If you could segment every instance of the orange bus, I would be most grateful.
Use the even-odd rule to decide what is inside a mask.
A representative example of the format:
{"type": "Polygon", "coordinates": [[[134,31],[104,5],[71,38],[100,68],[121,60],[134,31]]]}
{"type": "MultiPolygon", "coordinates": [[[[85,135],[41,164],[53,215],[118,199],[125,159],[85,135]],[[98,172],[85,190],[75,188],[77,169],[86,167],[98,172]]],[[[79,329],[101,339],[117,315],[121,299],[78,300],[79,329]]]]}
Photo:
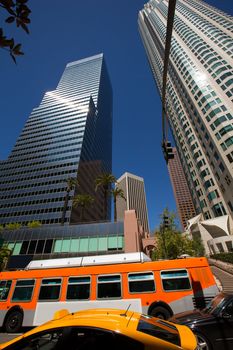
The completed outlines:
{"type": "Polygon", "coordinates": [[[7,332],[17,332],[23,326],[29,327],[39,325],[51,319],[56,311],[64,308],[72,312],[84,309],[104,307],[125,309],[129,308],[136,311],[166,319],[176,313],[192,309],[196,307],[202,307],[219,292],[206,258],[194,258],[158,261],[152,261],[142,253],[129,253],[127,254],[116,254],[112,255],[43,260],[33,261],[23,270],[0,272],[0,327],[4,327],[7,332]]]}

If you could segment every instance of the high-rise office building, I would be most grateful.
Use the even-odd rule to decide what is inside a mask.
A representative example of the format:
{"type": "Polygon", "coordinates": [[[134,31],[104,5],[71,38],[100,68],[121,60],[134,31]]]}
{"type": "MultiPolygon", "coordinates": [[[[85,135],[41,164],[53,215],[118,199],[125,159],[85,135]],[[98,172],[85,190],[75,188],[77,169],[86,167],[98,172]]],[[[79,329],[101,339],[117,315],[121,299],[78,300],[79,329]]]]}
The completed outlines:
{"type": "Polygon", "coordinates": [[[185,229],[187,225],[187,221],[196,215],[195,207],[194,207],[191,195],[182,166],[180,161],[179,156],[175,147],[173,147],[174,158],[169,160],[168,165],[168,169],[173,190],[176,202],[179,218],[183,229],[185,229]]]}
{"type": "MultiPolygon", "coordinates": [[[[0,223],[4,224],[17,222],[23,224],[32,221],[37,220],[44,224],[57,224],[61,223],[63,212],[68,178],[78,179],[78,185],[71,190],[67,209],[65,213],[65,224],[76,223],[80,218],[80,210],[73,207],[73,196],[77,193],[87,193],[95,196],[95,205],[85,211],[85,221],[91,221],[102,220],[106,218],[103,209],[104,196],[102,192],[95,193],[95,187],[94,180],[100,173],[111,172],[112,164],[112,90],[103,55],[103,53],[67,64],[66,68],[56,89],[52,91],[46,92],[39,106],[33,109],[9,157],[6,161],[1,162],[0,181],[0,223]]],[[[110,218],[111,210],[109,206],[107,218],[110,218]]]]}
{"type": "Polygon", "coordinates": [[[146,198],[144,182],[144,178],[125,172],[117,181],[117,187],[123,190],[125,198],[117,197],[116,203],[117,213],[117,220],[124,220],[125,210],[129,210],[133,209],[136,211],[136,215],[145,232],[149,233],[148,211],[147,210],[146,198]]]}
{"type": "MultiPolygon", "coordinates": [[[[232,17],[200,0],[177,0],[171,45],[166,90],[166,108],[167,115],[184,171],[191,193],[196,211],[203,213],[205,219],[211,218],[228,214],[233,219],[233,123],[233,21],[232,17]]],[[[150,0],[139,13],[139,28],[156,84],[161,96],[162,86],[163,64],[166,33],[168,6],[168,0],[150,0]]]]}

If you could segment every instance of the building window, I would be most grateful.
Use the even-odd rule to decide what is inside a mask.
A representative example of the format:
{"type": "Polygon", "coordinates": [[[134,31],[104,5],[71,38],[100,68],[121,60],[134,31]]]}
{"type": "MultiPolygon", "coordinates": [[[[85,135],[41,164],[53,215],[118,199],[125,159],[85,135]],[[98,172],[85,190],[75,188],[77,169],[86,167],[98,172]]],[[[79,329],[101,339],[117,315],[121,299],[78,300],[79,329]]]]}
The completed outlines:
{"type": "Polygon", "coordinates": [[[228,154],[227,155],[228,160],[231,164],[233,161],[233,152],[232,152],[228,154]]]}
{"type": "Polygon", "coordinates": [[[233,206],[231,202],[229,200],[228,205],[229,207],[232,212],[233,212],[233,206]]]}
{"type": "Polygon", "coordinates": [[[47,239],[45,243],[44,254],[49,253],[53,252],[52,251],[53,239],[48,239],[48,241],[47,239]]]}
{"type": "Polygon", "coordinates": [[[212,207],[213,210],[215,214],[215,216],[219,217],[218,216],[226,215],[226,211],[222,203],[221,202],[217,204],[212,207]]]}
{"type": "Polygon", "coordinates": [[[43,252],[45,241],[46,240],[38,240],[36,248],[35,254],[42,254],[43,252]]]}
{"type": "Polygon", "coordinates": [[[212,200],[219,197],[217,190],[213,190],[215,191],[210,192],[207,197],[208,197],[209,201],[213,201],[212,200]]]}
{"type": "Polygon", "coordinates": [[[218,247],[219,252],[224,252],[223,246],[222,243],[216,243],[217,249],[218,247]]]}
{"type": "Polygon", "coordinates": [[[27,254],[27,250],[29,245],[29,241],[23,241],[22,244],[20,251],[20,254],[27,254]]]}

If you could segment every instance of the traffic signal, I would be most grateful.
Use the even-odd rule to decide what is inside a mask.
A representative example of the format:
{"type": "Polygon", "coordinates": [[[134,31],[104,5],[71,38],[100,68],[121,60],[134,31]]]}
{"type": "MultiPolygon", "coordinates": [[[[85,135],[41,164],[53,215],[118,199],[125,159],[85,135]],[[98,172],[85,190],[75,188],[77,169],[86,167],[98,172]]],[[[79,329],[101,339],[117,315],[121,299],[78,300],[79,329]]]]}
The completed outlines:
{"type": "Polygon", "coordinates": [[[171,159],[175,158],[174,157],[173,148],[172,150],[171,142],[169,141],[165,142],[167,143],[167,156],[168,160],[171,159]]]}
{"type": "Polygon", "coordinates": [[[168,164],[168,162],[169,159],[173,159],[174,157],[173,148],[172,150],[171,142],[169,141],[165,141],[165,139],[162,143],[162,148],[164,156],[165,159],[168,164]]]}
{"type": "Polygon", "coordinates": [[[164,228],[169,228],[170,224],[170,221],[168,216],[166,215],[164,215],[163,218],[163,224],[164,228]]]}

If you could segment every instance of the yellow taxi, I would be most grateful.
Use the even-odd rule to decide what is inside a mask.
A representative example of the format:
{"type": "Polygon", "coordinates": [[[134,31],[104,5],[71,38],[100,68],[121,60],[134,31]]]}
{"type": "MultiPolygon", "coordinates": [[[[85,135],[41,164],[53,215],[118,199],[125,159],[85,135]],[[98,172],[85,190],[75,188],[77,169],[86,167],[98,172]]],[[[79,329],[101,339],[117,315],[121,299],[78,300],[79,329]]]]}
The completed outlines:
{"type": "Polygon", "coordinates": [[[0,349],[15,350],[59,350],[63,349],[68,350],[92,350],[96,349],[105,350],[168,350],[197,350],[197,343],[196,338],[192,332],[188,327],[180,325],[176,325],[170,322],[128,310],[108,309],[91,309],[69,314],[67,310],[61,310],[55,313],[54,319],[29,331],[22,335],[6,343],[0,345],[0,349]]]}

